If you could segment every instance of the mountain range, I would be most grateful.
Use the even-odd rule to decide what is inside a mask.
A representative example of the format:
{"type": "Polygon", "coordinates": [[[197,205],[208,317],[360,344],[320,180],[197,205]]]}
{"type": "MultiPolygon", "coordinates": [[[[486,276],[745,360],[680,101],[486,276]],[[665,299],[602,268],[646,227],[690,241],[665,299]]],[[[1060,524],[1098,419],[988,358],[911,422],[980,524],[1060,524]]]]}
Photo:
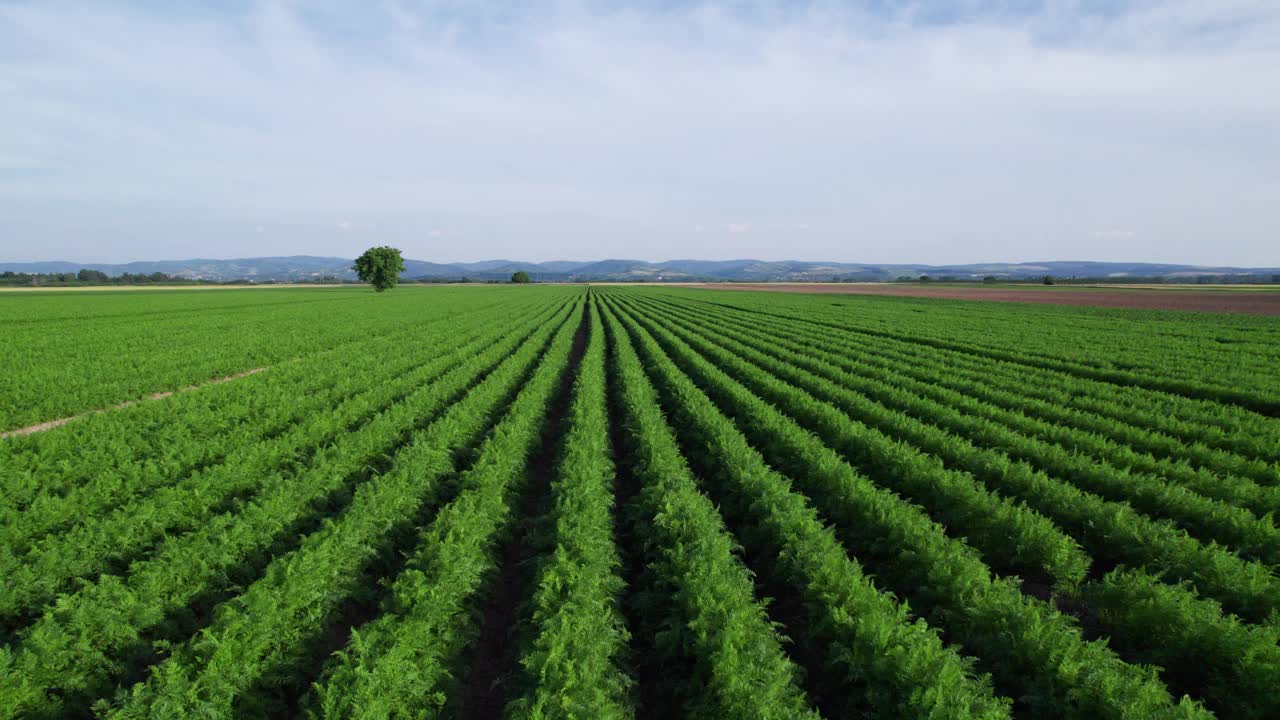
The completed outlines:
{"type": "MultiPolygon", "coordinates": [[[[667,282],[698,281],[778,282],[831,281],[882,281],[926,275],[936,278],[977,279],[992,276],[1002,279],[1023,279],[1051,275],[1058,277],[1145,277],[1186,278],[1222,275],[1278,275],[1280,268],[1255,268],[1142,263],[1070,261],[944,265],[849,263],[815,261],[707,260],[673,260],[662,262],[621,259],[594,261],[554,261],[535,263],[500,260],[460,263],[439,263],[406,259],[402,278],[448,280],[507,280],[516,271],[525,271],[536,281],[552,282],[595,281],[644,281],[667,282]]],[[[0,271],[35,273],[75,272],[82,268],[99,270],[110,275],[163,273],[180,277],[218,281],[245,280],[264,282],[311,280],[327,277],[353,280],[352,260],[338,257],[291,256],[232,259],[201,259],[129,262],[122,264],[83,263],[60,261],[17,263],[0,262],[0,271]]]]}

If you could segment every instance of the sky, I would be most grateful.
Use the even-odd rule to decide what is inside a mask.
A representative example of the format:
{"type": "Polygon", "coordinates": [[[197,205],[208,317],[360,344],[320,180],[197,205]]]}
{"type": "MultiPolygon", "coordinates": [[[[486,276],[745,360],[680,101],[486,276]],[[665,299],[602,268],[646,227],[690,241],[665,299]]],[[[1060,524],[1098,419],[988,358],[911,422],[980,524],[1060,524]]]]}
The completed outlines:
{"type": "Polygon", "coordinates": [[[84,3],[0,0],[0,260],[90,262],[299,254],[353,256],[372,244],[395,244],[407,257],[440,262],[479,260],[742,258],[933,264],[1076,259],[1254,266],[1280,266],[1280,3],[1274,0],[847,2],[482,2],[386,0],[84,3]]]}

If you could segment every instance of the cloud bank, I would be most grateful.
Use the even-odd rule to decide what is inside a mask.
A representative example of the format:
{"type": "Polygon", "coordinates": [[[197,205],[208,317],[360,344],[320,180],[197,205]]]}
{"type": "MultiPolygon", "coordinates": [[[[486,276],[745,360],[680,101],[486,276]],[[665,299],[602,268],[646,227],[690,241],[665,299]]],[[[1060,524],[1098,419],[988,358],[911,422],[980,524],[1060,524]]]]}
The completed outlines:
{"type": "Polygon", "coordinates": [[[666,4],[501,4],[381,2],[216,4],[218,9],[39,2],[0,3],[0,255],[9,260],[89,260],[308,253],[352,255],[371,243],[396,243],[411,256],[447,262],[483,258],[747,257],[948,263],[990,260],[1097,259],[1252,265],[1277,264],[1280,237],[1280,4],[1257,0],[1171,1],[1098,8],[1097,3],[1051,2],[1013,12],[1003,3],[922,3],[891,11],[842,3],[666,4]]]}

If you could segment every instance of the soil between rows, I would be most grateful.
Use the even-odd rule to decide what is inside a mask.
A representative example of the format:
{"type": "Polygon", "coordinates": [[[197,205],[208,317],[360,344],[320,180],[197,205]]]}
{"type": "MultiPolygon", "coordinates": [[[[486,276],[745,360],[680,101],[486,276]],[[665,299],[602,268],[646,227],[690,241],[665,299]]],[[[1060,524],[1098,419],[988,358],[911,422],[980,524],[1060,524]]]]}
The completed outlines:
{"type": "Polygon", "coordinates": [[[561,453],[565,422],[572,397],[572,389],[587,343],[590,315],[584,306],[573,340],[568,362],[543,426],[539,450],[530,458],[526,471],[526,488],[517,502],[520,509],[513,532],[503,547],[498,575],[488,600],[483,606],[480,634],[469,650],[468,671],[461,693],[459,715],[464,720],[487,720],[501,718],[512,688],[502,680],[511,678],[518,664],[512,645],[513,634],[517,628],[517,615],[532,578],[530,572],[535,559],[534,527],[548,509],[550,487],[554,470],[561,453]]]}

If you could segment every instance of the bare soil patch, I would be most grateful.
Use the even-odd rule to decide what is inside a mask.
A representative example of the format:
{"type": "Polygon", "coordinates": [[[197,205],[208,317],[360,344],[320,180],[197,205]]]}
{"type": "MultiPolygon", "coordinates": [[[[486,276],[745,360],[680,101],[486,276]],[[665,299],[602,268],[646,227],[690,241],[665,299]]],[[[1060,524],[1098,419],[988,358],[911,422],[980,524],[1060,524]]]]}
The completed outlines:
{"type": "Polygon", "coordinates": [[[727,284],[693,285],[701,288],[727,290],[745,290],[850,295],[874,295],[1033,303],[1062,305],[1237,313],[1280,316],[1280,292],[1258,291],[1234,293],[1217,291],[1124,289],[1063,288],[1024,289],[888,284],[787,283],[727,284]]]}
{"type": "Polygon", "coordinates": [[[210,385],[218,384],[227,382],[266,371],[268,367],[264,366],[227,376],[214,379],[206,382],[177,389],[177,390],[155,393],[138,400],[127,401],[110,407],[93,410],[8,431],[0,432],[0,439],[16,436],[28,435],[58,427],[80,418],[112,410],[128,407],[144,401],[162,399],[181,392],[186,392],[210,385]]]}

